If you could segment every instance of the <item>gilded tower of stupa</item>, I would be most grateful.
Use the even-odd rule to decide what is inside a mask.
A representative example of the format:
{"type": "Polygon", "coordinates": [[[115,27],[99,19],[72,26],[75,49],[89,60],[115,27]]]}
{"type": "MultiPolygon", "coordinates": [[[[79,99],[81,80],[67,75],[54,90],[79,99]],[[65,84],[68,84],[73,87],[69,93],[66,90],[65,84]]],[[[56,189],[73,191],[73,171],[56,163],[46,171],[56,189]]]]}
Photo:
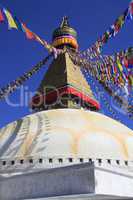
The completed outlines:
{"type": "Polygon", "coordinates": [[[58,56],[56,60],[53,61],[43,79],[37,91],[37,95],[33,98],[32,103],[32,108],[38,110],[38,109],[43,110],[45,110],[51,108],[79,108],[83,107],[90,110],[99,110],[100,107],[98,102],[95,99],[91,90],[91,89],[83,75],[80,69],[80,67],[76,66],[72,61],[67,52],[67,48],[72,48],[75,52],[78,48],[77,38],[77,34],[74,29],[70,27],[68,21],[66,17],[64,17],[60,27],[58,28],[54,31],[52,41],[53,39],[53,46],[57,48],[63,49],[65,51],[60,55],[58,56]]]}

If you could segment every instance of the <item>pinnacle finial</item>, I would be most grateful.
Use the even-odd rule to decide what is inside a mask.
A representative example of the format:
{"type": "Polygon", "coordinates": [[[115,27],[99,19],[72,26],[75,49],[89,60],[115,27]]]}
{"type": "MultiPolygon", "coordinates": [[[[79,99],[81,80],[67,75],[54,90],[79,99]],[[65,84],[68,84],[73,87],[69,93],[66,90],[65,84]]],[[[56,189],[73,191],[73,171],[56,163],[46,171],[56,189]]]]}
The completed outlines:
{"type": "Polygon", "coordinates": [[[69,27],[68,17],[66,16],[64,16],[62,22],[60,26],[61,28],[64,27],[69,27]]]}

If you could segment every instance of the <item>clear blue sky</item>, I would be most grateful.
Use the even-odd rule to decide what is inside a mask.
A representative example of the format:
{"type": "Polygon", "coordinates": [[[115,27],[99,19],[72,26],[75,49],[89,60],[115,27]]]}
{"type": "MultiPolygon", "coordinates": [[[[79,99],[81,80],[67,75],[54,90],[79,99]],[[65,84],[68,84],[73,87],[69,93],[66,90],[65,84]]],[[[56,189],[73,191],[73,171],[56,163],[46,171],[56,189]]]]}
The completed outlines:
{"type": "MultiPolygon", "coordinates": [[[[68,1],[60,0],[36,0],[38,1],[30,0],[0,0],[0,4],[4,5],[8,9],[24,22],[25,22],[32,31],[40,35],[40,36],[48,41],[52,41],[51,40],[52,31],[60,24],[61,18],[65,15],[69,16],[71,25],[77,30],[78,34],[78,39],[81,49],[85,49],[91,45],[97,38],[97,37],[101,35],[127,7],[130,1],[128,0],[66,0],[68,1]]],[[[24,35],[24,34],[15,30],[9,31],[7,29],[7,25],[0,25],[0,87],[4,86],[5,84],[14,79],[29,69],[40,60],[47,55],[46,51],[39,43],[32,41],[27,40],[24,35]]],[[[113,52],[121,50],[126,48],[132,45],[133,37],[133,22],[128,22],[124,27],[119,35],[114,39],[112,39],[104,49],[104,52],[112,54],[113,52]]],[[[14,120],[24,116],[29,113],[28,107],[10,107],[4,100],[0,102],[0,127],[14,120]]],[[[35,90],[40,82],[44,70],[42,69],[39,74],[34,76],[31,80],[26,82],[26,83],[31,91],[35,90]]],[[[10,96],[10,98],[15,103],[17,103],[19,98],[19,90],[10,96]]],[[[129,126],[131,127],[131,122],[129,122],[129,126]]]]}

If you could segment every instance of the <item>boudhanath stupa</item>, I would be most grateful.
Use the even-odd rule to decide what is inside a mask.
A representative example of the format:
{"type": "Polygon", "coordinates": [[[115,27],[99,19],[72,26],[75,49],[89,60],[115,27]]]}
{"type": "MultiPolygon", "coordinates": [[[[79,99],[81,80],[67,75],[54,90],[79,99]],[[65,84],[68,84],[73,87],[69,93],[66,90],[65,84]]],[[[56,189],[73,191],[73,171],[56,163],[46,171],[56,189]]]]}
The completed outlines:
{"type": "Polygon", "coordinates": [[[66,18],[64,18],[62,23],[53,33],[52,44],[55,47],[64,51],[53,60],[48,69],[35,94],[30,103],[33,113],[11,123],[0,129],[0,200],[41,199],[55,200],[60,199],[92,200],[133,199],[133,131],[121,123],[98,112],[100,109],[100,104],[94,96],[91,88],[79,67],[73,61],[68,52],[69,47],[74,51],[78,48],[77,35],[76,31],[70,26],[66,18]]]}

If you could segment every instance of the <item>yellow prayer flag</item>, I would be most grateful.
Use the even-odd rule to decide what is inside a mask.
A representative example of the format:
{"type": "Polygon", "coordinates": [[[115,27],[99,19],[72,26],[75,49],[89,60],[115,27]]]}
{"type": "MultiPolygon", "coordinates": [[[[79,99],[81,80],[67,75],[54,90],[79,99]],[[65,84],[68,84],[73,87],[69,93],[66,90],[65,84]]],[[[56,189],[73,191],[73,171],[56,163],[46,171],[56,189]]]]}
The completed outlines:
{"type": "Polygon", "coordinates": [[[18,29],[16,24],[11,14],[8,10],[4,9],[4,12],[7,18],[8,22],[9,28],[13,28],[18,29]]]}
{"type": "Polygon", "coordinates": [[[131,86],[133,86],[133,76],[131,75],[130,74],[129,79],[131,86]]]}
{"type": "Polygon", "coordinates": [[[120,71],[122,72],[123,70],[123,68],[120,62],[119,61],[118,59],[117,61],[117,65],[120,71]]]}

